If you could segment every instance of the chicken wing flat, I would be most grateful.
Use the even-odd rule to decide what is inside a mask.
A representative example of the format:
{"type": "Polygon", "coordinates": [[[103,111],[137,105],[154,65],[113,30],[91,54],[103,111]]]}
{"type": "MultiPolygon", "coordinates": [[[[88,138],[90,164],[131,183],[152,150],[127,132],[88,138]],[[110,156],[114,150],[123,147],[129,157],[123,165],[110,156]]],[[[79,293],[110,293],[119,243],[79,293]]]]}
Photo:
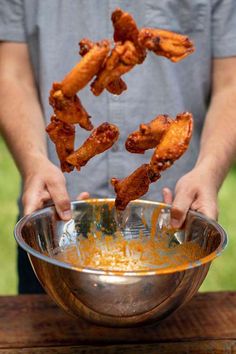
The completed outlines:
{"type": "Polygon", "coordinates": [[[146,54],[146,50],[144,46],[140,45],[139,40],[139,30],[132,16],[128,13],[123,11],[119,8],[117,8],[112,14],[111,19],[113,24],[114,30],[114,41],[124,43],[128,40],[132,42],[135,46],[138,53],[138,57],[139,59],[138,63],[140,64],[145,60],[146,54]]]}
{"type": "Polygon", "coordinates": [[[109,86],[110,83],[120,79],[121,76],[129,71],[137,64],[139,60],[137,51],[134,45],[131,41],[127,41],[123,44],[117,43],[113,49],[111,53],[107,59],[102,70],[98,74],[96,78],[93,82],[91,86],[91,91],[92,89],[93,94],[97,96],[101,94],[104,89],[109,86]]]}
{"type": "Polygon", "coordinates": [[[114,188],[116,195],[115,205],[116,209],[120,210],[124,210],[130,201],[137,199],[147,193],[150,184],[155,181],[160,177],[159,173],[155,174],[150,167],[149,164],[143,164],[137,169],[129,176],[123,179],[119,180],[115,178],[112,178],[111,182],[114,188]]]}
{"type": "Polygon", "coordinates": [[[82,146],[69,156],[67,157],[66,161],[77,168],[79,171],[81,167],[86,165],[87,163],[92,157],[105,151],[108,149],[115,143],[119,136],[119,130],[115,125],[105,122],[95,129],[93,131],[86,141],[84,142],[82,146]]]}
{"type": "Polygon", "coordinates": [[[172,61],[177,62],[181,60],[189,55],[194,52],[195,49],[193,43],[187,36],[175,33],[170,31],[158,29],[146,28],[142,28],[139,34],[139,40],[140,44],[147,48],[149,50],[153,51],[155,54],[166,57],[172,61]]]}
{"type": "MultiPolygon", "coordinates": [[[[127,87],[126,83],[121,79],[123,78],[118,78],[118,79],[109,83],[106,88],[109,92],[116,95],[120,95],[121,93],[127,89],[127,87]]],[[[84,38],[79,42],[80,50],[79,52],[81,56],[83,56],[88,53],[89,49],[90,50],[94,47],[95,43],[90,40],[86,38],[84,38]]]]}
{"type": "Polygon", "coordinates": [[[125,145],[127,150],[132,153],[138,153],[143,154],[146,150],[150,149],[155,148],[160,141],[163,136],[169,128],[170,124],[171,124],[172,120],[168,115],[160,115],[147,124],[141,124],[139,131],[136,131],[130,134],[127,139],[125,145]]]}
{"type": "Polygon", "coordinates": [[[74,166],[67,162],[66,159],[74,150],[75,130],[74,126],[70,124],[61,121],[61,120],[57,119],[55,115],[54,114],[51,118],[51,123],[47,126],[46,130],[49,135],[50,139],[52,140],[56,147],[56,149],[61,166],[61,170],[64,172],[71,172],[74,168],[74,166]]]}
{"type": "Polygon", "coordinates": [[[182,156],[187,149],[192,135],[193,125],[193,118],[191,113],[187,112],[184,112],[177,115],[176,119],[172,122],[169,128],[156,148],[150,162],[151,169],[156,173],[159,173],[170,167],[174,162],[182,156]]]}
{"type": "Polygon", "coordinates": [[[84,108],[78,96],[76,95],[70,97],[66,97],[63,93],[61,89],[61,83],[54,83],[52,88],[50,92],[49,103],[53,108],[57,118],[66,123],[74,124],[78,123],[81,127],[87,130],[92,130],[93,126],[90,120],[90,117],[84,108]]]}
{"type": "Polygon", "coordinates": [[[61,83],[62,91],[65,96],[70,97],[74,96],[78,91],[85,87],[88,83],[99,71],[110,50],[109,41],[104,40],[99,43],[97,43],[83,56],[81,60],[65,77],[61,83]]]}

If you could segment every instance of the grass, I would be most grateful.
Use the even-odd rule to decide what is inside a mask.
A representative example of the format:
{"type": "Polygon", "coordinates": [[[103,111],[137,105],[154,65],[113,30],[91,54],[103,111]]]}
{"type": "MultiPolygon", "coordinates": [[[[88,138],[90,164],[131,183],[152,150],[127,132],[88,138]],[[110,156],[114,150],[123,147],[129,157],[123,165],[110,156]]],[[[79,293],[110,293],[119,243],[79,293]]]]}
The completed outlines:
{"type": "Polygon", "coordinates": [[[19,175],[7,149],[1,138],[0,139],[0,295],[5,294],[15,294],[17,290],[16,261],[16,244],[13,235],[13,230],[17,215],[17,204],[16,202],[18,194],[20,181],[19,175]]]}
{"type": "MultiPolygon", "coordinates": [[[[7,149],[1,138],[0,139],[0,228],[0,295],[7,294],[16,294],[17,288],[16,263],[16,244],[13,235],[13,230],[17,215],[17,206],[16,202],[19,190],[20,180],[19,175],[7,149]]],[[[234,206],[234,201],[236,201],[236,165],[231,170],[222,188],[219,196],[220,208],[220,216],[219,223],[227,230],[229,237],[229,244],[225,252],[217,259],[213,263],[206,279],[201,287],[201,291],[232,290],[236,290],[236,263],[234,258],[234,254],[236,247],[236,226],[234,206]]]]}

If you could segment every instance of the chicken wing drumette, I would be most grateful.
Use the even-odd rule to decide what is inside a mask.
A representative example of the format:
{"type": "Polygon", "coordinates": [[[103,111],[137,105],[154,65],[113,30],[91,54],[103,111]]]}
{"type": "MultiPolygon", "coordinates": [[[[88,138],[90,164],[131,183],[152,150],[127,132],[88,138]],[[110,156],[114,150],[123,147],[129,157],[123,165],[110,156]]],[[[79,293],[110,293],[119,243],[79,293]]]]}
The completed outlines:
{"type": "Polygon", "coordinates": [[[81,167],[86,165],[89,160],[96,155],[101,153],[105,151],[111,147],[115,143],[119,136],[119,129],[114,125],[106,122],[101,124],[98,128],[94,129],[91,134],[85,142],[75,151],[71,155],[67,157],[66,161],[77,168],[79,171],[81,167]]]}

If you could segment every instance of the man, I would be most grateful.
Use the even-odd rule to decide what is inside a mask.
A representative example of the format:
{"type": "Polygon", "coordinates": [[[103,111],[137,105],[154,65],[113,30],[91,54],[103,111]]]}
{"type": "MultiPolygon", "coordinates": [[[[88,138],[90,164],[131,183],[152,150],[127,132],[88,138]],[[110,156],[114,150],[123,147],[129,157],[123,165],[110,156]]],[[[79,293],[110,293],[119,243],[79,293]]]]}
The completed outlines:
{"type": "MultiPolygon", "coordinates": [[[[165,202],[173,203],[172,224],[177,227],[182,224],[189,208],[199,211],[212,218],[217,218],[217,193],[235,156],[236,146],[236,126],[235,122],[236,102],[236,4],[234,0],[185,0],[165,0],[157,2],[153,0],[106,1],[85,0],[0,0],[0,89],[0,127],[23,178],[23,187],[21,215],[29,213],[43,206],[44,201],[52,199],[61,218],[66,220],[70,218],[70,199],[85,198],[89,194],[93,197],[113,197],[113,189],[109,182],[112,177],[122,178],[128,175],[140,165],[149,161],[151,152],[143,155],[129,154],[124,148],[124,142],[129,133],[136,129],[141,122],[148,122],[157,115],[166,113],[174,117],[181,111],[193,112],[195,127],[191,144],[184,156],[165,172],[157,183],[152,184],[149,192],[144,198],[160,201],[162,190],[165,202]],[[121,96],[114,96],[106,92],[95,98],[87,87],[78,94],[92,118],[92,122],[96,126],[107,120],[120,126],[121,136],[118,143],[110,150],[94,158],[81,171],[63,175],[58,166],[58,162],[53,144],[46,139],[45,126],[49,121],[52,111],[48,103],[48,95],[53,81],[61,81],[79,59],[78,55],[77,44],[80,39],[87,37],[95,41],[105,38],[112,38],[113,31],[110,16],[113,10],[118,6],[132,14],[139,27],[156,27],[186,34],[195,42],[196,52],[177,64],[149,53],[143,65],[135,67],[125,78],[128,88],[121,96]]],[[[20,292],[30,292],[37,291],[37,286],[33,287],[33,279],[26,277],[26,267],[20,260],[19,265],[24,282],[20,284],[20,292]]],[[[80,145],[89,134],[78,127],[76,146],[80,145]]]]}

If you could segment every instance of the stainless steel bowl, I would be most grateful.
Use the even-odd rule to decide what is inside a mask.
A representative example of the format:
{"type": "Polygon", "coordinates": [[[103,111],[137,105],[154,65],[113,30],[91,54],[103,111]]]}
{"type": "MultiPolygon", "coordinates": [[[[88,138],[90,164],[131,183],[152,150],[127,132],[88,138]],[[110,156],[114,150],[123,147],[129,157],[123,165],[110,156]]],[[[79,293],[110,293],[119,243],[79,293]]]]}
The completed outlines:
{"type": "MultiPolygon", "coordinates": [[[[27,252],[35,273],[45,290],[56,303],[70,314],[86,319],[100,325],[121,327],[134,326],[161,320],[181,306],[195,294],[205,278],[212,260],[220,254],[227,244],[227,235],[220,225],[196,212],[189,211],[185,225],[184,230],[177,232],[171,240],[170,245],[192,241],[199,244],[205,250],[205,256],[190,263],[186,263],[173,267],[158,267],[147,270],[135,271],[117,271],[92,269],[74,266],[55,258],[55,254],[76,242],[79,233],[86,235],[91,228],[105,231],[111,235],[117,227],[117,220],[113,208],[107,206],[114,202],[110,199],[98,199],[94,200],[72,202],[73,219],[67,223],[59,220],[54,207],[47,207],[21,219],[15,227],[15,237],[20,246],[27,252]],[[100,216],[98,222],[95,214],[100,216]]],[[[144,235],[149,237],[153,213],[157,208],[161,209],[156,226],[157,238],[163,225],[169,223],[170,205],[147,201],[139,200],[131,202],[124,214],[121,227],[126,238],[135,238],[141,228],[144,235]]]]}

